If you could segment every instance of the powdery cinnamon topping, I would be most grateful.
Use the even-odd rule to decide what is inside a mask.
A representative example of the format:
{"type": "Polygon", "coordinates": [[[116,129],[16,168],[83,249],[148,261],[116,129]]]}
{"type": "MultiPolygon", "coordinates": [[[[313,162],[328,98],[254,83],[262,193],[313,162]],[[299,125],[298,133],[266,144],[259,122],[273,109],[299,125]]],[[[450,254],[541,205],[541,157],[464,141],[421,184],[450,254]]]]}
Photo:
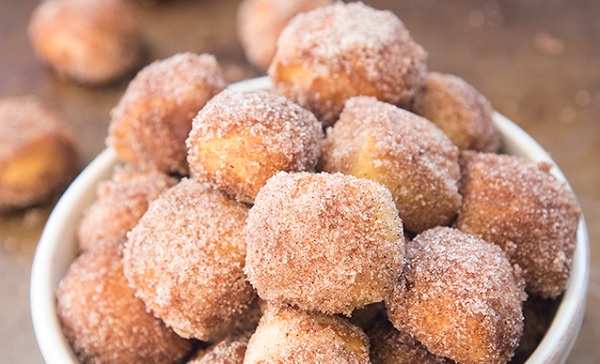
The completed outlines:
{"type": "Polygon", "coordinates": [[[460,177],[460,170],[458,162],[459,150],[444,133],[429,121],[410,112],[380,101],[372,97],[354,97],[347,101],[339,120],[332,128],[328,129],[326,139],[323,145],[322,160],[323,170],[330,172],[339,172],[373,180],[385,185],[391,192],[406,229],[414,232],[418,232],[440,225],[449,225],[454,218],[461,203],[461,197],[458,192],[458,184],[460,177]]]}
{"type": "Polygon", "coordinates": [[[207,103],[194,119],[193,128],[186,142],[189,150],[188,160],[193,178],[209,183],[241,201],[252,202],[259,190],[271,176],[280,171],[314,171],[320,155],[320,143],[323,138],[323,132],[317,119],[309,112],[289,100],[266,91],[241,91],[225,90],[207,103]]]}
{"type": "Polygon", "coordinates": [[[245,332],[247,333],[232,337],[228,337],[217,343],[212,345],[205,349],[200,351],[190,360],[185,363],[188,364],[241,364],[243,363],[246,350],[252,332],[245,332]]]}
{"type": "Polygon", "coordinates": [[[55,111],[42,103],[36,97],[8,97],[0,100],[0,211],[25,207],[41,202],[58,190],[65,187],[73,179],[77,172],[79,159],[77,145],[72,130],[66,125],[61,123],[55,111]]]}
{"type": "Polygon", "coordinates": [[[416,363],[423,364],[451,364],[455,362],[451,360],[431,353],[420,343],[407,333],[396,330],[387,319],[383,318],[376,323],[367,333],[370,343],[370,358],[372,364],[412,364],[416,363]]]}
{"type": "Polygon", "coordinates": [[[332,5],[318,8],[312,11],[300,14],[290,21],[279,37],[277,51],[269,70],[276,91],[294,100],[313,111],[325,125],[331,125],[337,118],[347,98],[358,95],[376,96],[380,100],[404,106],[408,105],[425,77],[426,69],[426,53],[412,38],[402,22],[392,12],[376,10],[359,2],[346,4],[337,2],[332,5]]]}
{"type": "Polygon", "coordinates": [[[445,132],[454,143],[462,150],[474,150],[488,152],[497,152],[501,146],[501,138],[493,123],[492,117],[493,109],[489,100],[461,78],[453,75],[432,72],[427,75],[422,88],[417,94],[411,109],[416,113],[426,118],[434,123],[445,132]]]}
{"type": "Polygon", "coordinates": [[[257,290],[260,297],[272,303],[294,305],[305,310],[315,310],[327,313],[342,313],[349,315],[353,309],[381,301],[402,267],[404,244],[402,225],[388,190],[374,182],[340,174],[280,173],[268,181],[259,193],[248,217],[247,252],[246,272],[250,281],[257,290]]]}
{"type": "Polygon", "coordinates": [[[84,363],[110,362],[131,363],[170,363],[182,359],[192,348],[191,342],[182,339],[165,326],[164,323],[147,312],[143,302],[135,297],[123,274],[122,258],[115,244],[108,244],[106,249],[94,249],[79,256],[71,265],[65,277],[61,280],[57,294],[57,311],[64,332],[78,358],[84,363]]]}
{"type": "Polygon", "coordinates": [[[170,173],[188,174],[188,167],[186,161],[187,151],[185,141],[191,129],[192,119],[210,98],[225,88],[226,84],[223,78],[221,69],[213,55],[204,54],[180,53],[164,60],[156,61],[142,69],[130,83],[118,105],[111,112],[111,119],[107,144],[115,149],[122,159],[143,170],[158,170],[170,173]]]}
{"type": "Polygon", "coordinates": [[[188,179],[185,179],[152,201],[147,211],[136,226],[128,233],[124,251],[125,275],[138,296],[152,312],[182,337],[195,338],[206,341],[220,335],[222,329],[232,324],[253,302],[255,295],[243,272],[245,249],[245,223],[248,207],[229,199],[222,193],[188,179]]]}
{"type": "Polygon", "coordinates": [[[449,227],[438,227],[424,232],[407,244],[405,268],[386,303],[389,319],[396,328],[413,336],[433,353],[463,363],[506,362],[511,358],[518,344],[523,328],[522,302],[526,299],[523,280],[518,266],[512,266],[504,252],[496,245],[474,236],[449,227]]]}
{"type": "Polygon", "coordinates": [[[457,218],[456,225],[461,230],[478,235],[501,246],[507,253],[512,262],[521,266],[527,285],[527,291],[546,297],[556,297],[565,290],[570,273],[575,246],[580,211],[572,193],[565,184],[555,179],[550,172],[551,166],[546,163],[536,163],[519,157],[484,153],[464,152],[463,157],[463,178],[461,188],[464,201],[457,218]]]}
{"type": "Polygon", "coordinates": [[[150,202],[179,181],[159,171],[145,172],[139,172],[129,165],[115,167],[111,180],[101,182],[97,188],[97,198],[84,212],[78,227],[77,234],[80,250],[84,251],[93,247],[103,241],[111,241],[111,238],[120,236],[125,237],[126,233],[134,227],[147,209],[150,202]]]}
{"type": "Polygon", "coordinates": [[[246,364],[271,363],[343,363],[364,364],[369,363],[369,344],[368,339],[362,331],[343,318],[306,312],[288,307],[278,307],[270,305],[262,318],[256,331],[252,336],[249,341],[244,362],[246,364]]]}

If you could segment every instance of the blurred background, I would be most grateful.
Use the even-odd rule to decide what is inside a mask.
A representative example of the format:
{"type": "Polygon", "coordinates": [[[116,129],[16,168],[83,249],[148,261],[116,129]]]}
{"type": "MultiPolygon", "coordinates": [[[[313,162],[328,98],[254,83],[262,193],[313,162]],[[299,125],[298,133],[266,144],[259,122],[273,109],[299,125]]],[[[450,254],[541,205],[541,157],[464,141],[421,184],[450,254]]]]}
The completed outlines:
{"type": "MultiPolygon", "coordinates": [[[[600,359],[600,264],[600,97],[600,2],[592,0],[561,1],[557,0],[462,0],[458,1],[428,0],[364,1],[375,8],[391,10],[399,16],[414,37],[429,53],[428,66],[432,70],[456,74],[471,84],[487,97],[498,111],[514,121],[537,140],[551,155],[565,174],[580,201],[589,229],[592,266],[587,309],[580,334],[568,363],[597,363],[600,359]]],[[[27,30],[32,12],[38,4],[38,0],[0,0],[0,97],[35,95],[58,111],[63,121],[74,129],[81,148],[82,168],[104,149],[110,111],[116,104],[134,73],[117,82],[102,86],[85,86],[59,78],[34,55],[27,30]]],[[[184,51],[215,54],[223,69],[228,82],[264,75],[264,71],[248,63],[237,34],[236,16],[240,0],[192,0],[144,1],[122,0],[132,3],[141,13],[143,37],[146,43],[145,64],[184,51]]],[[[0,358],[7,363],[43,363],[36,343],[29,314],[29,277],[34,252],[46,219],[53,205],[54,200],[40,206],[0,216],[0,358]]]]}

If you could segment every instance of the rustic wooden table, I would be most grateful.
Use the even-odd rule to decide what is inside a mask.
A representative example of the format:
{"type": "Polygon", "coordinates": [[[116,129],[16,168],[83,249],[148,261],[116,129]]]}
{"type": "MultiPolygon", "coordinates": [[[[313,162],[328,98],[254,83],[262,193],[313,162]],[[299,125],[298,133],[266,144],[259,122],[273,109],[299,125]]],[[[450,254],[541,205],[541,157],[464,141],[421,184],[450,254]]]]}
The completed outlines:
{"type": "MultiPolygon", "coordinates": [[[[593,0],[559,1],[529,0],[481,1],[405,0],[367,1],[377,8],[392,10],[399,15],[414,37],[429,51],[429,69],[457,74],[472,84],[490,99],[496,109],[518,123],[547,149],[567,176],[580,201],[589,227],[592,268],[587,309],[580,335],[568,363],[597,363],[600,359],[600,248],[600,131],[600,3],[593,0]]],[[[76,130],[82,150],[83,166],[91,161],[103,148],[111,108],[115,105],[127,85],[126,81],[108,87],[88,88],[58,79],[34,57],[26,32],[29,16],[39,0],[0,0],[0,97],[35,94],[55,107],[67,123],[76,130]]],[[[228,82],[261,75],[246,63],[236,37],[235,17],[238,1],[196,0],[173,0],[160,2],[144,1],[139,4],[143,14],[145,35],[149,45],[148,61],[167,57],[179,51],[205,52],[215,54],[223,66],[228,82]]],[[[9,363],[39,363],[43,361],[35,340],[29,313],[29,283],[31,264],[37,242],[52,204],[0,217],[0,352],[1,361],[9,363]]]]}

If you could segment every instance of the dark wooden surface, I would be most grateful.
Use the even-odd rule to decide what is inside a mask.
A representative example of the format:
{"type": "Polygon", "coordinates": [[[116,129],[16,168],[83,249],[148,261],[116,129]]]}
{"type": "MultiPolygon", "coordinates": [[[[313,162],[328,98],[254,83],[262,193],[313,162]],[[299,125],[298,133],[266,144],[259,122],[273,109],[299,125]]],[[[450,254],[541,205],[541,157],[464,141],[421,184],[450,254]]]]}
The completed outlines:
{"type": "MultiPolygon", "coordinates": [[[[597,363],[600,359],[600,223],[600,2],[593,0],[560,1],[556,0],[513,0],[505,1],[381,0],[367,2],[377,8],[390,9],[399,15],[414,37],[429,51],[429,69],[457,74],[472,84],[490,99],[495,108],[519,124],[546,148],[567,176],[580,201],[589,227],[592,268],[587,309],[580,335],[568,363],[597,363]]],[[[0,0],[0,97],[19,95],[37,95],[58,110],[65,121],[76,130],[81,146],[84,166],[103,149],[110,109],[116,104],[127,84],[127,80],[107,87],[88,88],[58,79],[34,57],[26,32],[31,12],[37,4],[37,0],[0,0]]],[[[179,51],[207,52],[216,55],[223,67],[228,82],[261,75],[246,63],[236,37],[235,17],[238,1],[196,0],[174,0],[159,2],[138,2],[143,14],[144,33],[149,46],[147,61],[167,57],[179,51]]],[[[6,363],[39,363],[43,361],[35,340],[29,314],[29,283],[31,264],[37,242],[52,203],[34,209],[0,217],[0,358],[6,363]]]]}

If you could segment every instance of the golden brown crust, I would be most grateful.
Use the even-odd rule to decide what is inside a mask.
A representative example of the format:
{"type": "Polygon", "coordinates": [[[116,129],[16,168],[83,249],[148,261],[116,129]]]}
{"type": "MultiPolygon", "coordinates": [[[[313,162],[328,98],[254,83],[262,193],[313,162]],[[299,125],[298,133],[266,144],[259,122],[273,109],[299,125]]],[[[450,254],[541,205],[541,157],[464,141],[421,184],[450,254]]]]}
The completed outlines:
{"type": "Polygon", "coordinates": [[[401,21],[392,12],[376,10],[361,3],[344,4],[340,1],[332,5],[320,7],[312,11],[300,14],[290,21],[279,37],[276,53],[268,72],[273,81],[275,91],[290,98],[313,112],[326,126],[334,123],[348,98],[359,95],[374,96],[381,100],[402,106],[408,106],[424,79],[426,71],[426,53],[411,37],[401,21]]]}
{"type": "Polygon", "coordinates": [[[63,188],[73,179],[79,169],[78,149],[73,133],[65,124],[61,123],[54,111],[33,97],[13,97],[0,100],[0,211],[30,206],[42,202],[54,193],[63,188]]]}
{"type": "Polygon", "coordinates": [[[165,326],[163,322],[157,319],[147,312],[143,302],[135,297],[123,274],[122,258],[115,244],[110,244],[108,249],[94,249],[79,256],[70,266],[57,291],[57,311],[63,330],[78,358],[84,363],[114,362],[129,363],[172,363],[184,357],[191,349],[191,342],[182,339],[165,326]]]}
{"type": "Polygon", "coordinates": [[[377,321],[371,329],[367,331],[370,342],[370,356],[372,364],[451,364],[455,362],[451,360],[431,353],[427,349],[427,348],[416,340],[409,334],[396,330],[390,322],[385,318],[377,321]]]}
{"type": "Polygon", "coordinates": [[[390,297],[385,301],[389,319],[396,328],[413,336],[433,353],[463,363],[506,362],[511,358],[522,334],[523,326],[522,303],[526,298],[523,281],[518,266],[512,266],[504,252],[496,245],[474,236],[449,227],[438,227],[424,232],[407,244],[406,264],[402,275],[397,282],[390,297]]]}
{"type": "Polygon", "coordinates": [[[565,290],[571,269],[577,234],[580,211],[572,193],[565,184],[555,179],[549,171],[551,166],[545,163],[538,164],[519,157],[486,153],[464,152],[462,160],[463,166],[463,179],[461,183],[461,192],[463,196],[463,204],[457,217],[456,226],[461,230],[481,236],[488,241],[496,243],[506,251],[512,262],[521,266],[527,285],[527,291],[546,297],[556,297],[565,290]]]}
{"type": "Polygon", "coordinates": [[[367,337],[361,330],[342,318],[306,312],[288,307],[279,307],[270,305],[262,318],[256,331],[250,339],[246,352],[244,364],[264,364],[268,363],[277,364],[308,363],[350,363],[354,364],[369,363],[369,343],[367,337]]]}
{"type": "Polygon", "coordinates": [[[134,169],[129,165],[116,167],[110,180],[101,182],[97,188],[97,199],[84,211],[78,227],[77,234],[80,251],[85,251],[103,242],[110,241],[119,236],[125,237],[126,233],[134,227],[147,209],[150,202],[167,189],[177,183],[176,179],[158,171],[148,172],[140,172],[134,169]]]}
{"type": "Polygon", "coordinates": [[[277,40],[282,30],[285,26],[293,17],[299,13],[304,12],[332,3],[333,0],[244,0],[239,4],[237,15],[237,28],[238,38],[249,62],[261,70],[267,70],[275,53],[276,49],[277,40]]]}
{"type": "Polygon", "coordinates": [[[458,162],[459,151],[444,133],[427,120],[412,113],[370,97],[361,96],[348,99],[338,122],[328,130],[322,153],[322,169],[329,172],[339,172],[373,180],[386,186],[391,192],[406,230],[417,232],[440,225],[449,225],[455,217],[462,198],[458,192],[458,184],[460,177],[460,168],[458,162]]]}
{"type": "Polygon", "coordinates": [[[186,159],[187,151],[185,143],[192,126],[192,119],[210,98],[225,88],[226,84],[223,78],[221,69],[214,56],[206,54],[180,53],[165,59],[156,61],[142,69],[130,83],[118,104],[112,111],[107,145],[114,148],[123,160],[132,164],[141,170],[157,170],[170,173],[188,174],[188,169],[186,159]]]}
{"type": "Polygon", "coordinates": [[[225,90],[210,100],[194,119],[192,130],[186,142],[189,150],[188,157],[192,178],[206,182],[234,197],[238,200],[251,203],[260,189],[270,177],[280,171],[314,171],[320,155],[320,143],[323,138],[323,132],[317,119],[308,111],[287,99],[267,91],[241,91],[225,90]]]}
{"type": "Polygon", "coordinates": [[[255,293],[243,273],[246,246],[245,239],[245,221],[249,207],[227,198],[224,194],[189,179],[183,179],[180,183],[169,189],[152,202],[144,215],[128,235],[124,251],[125,274],[130,284],[149,309],[182,337],[195,338],[206,341],[222,334],[222,329],[232,324],[254,301],[255,293]]]}
{"type": "Polygon", "coordinates": [[[374,182],[340,174],[280,173],[268,181],[261,190],[249,214],[248,221],[246,274],[258,292],[260,297],[271,303],[294,305],[304,310],[315,310],[326,313],[342,313],[349,315],[353,309],[375,302],[380,302],[402,267],[404,244],[402,225],[388,190],[374,182]]]}
{"type": "Polygon", "coordinates": [[[102,84],[122,77],[139,65],[143,46],[137,10],[127,2],[116,0],[48,0],[40,3],[33,13],[29,25],[29,35],[36,54],[53,68],[59,76],[64,77],[86,84],[102,84]]]}
{"type": "Polygon", "coordinates": [[[490,102],[472,86],[462,79],[454,75],[431,72],[427,76],[421,89],[417,94],[411,109],[416,113],[430,120],[446,133],[453,142],[462,150],[472,150],[488,152],[497,152],[501,146],[501,138],[494,126],[492,118],[493,110],[490,102]]]}

